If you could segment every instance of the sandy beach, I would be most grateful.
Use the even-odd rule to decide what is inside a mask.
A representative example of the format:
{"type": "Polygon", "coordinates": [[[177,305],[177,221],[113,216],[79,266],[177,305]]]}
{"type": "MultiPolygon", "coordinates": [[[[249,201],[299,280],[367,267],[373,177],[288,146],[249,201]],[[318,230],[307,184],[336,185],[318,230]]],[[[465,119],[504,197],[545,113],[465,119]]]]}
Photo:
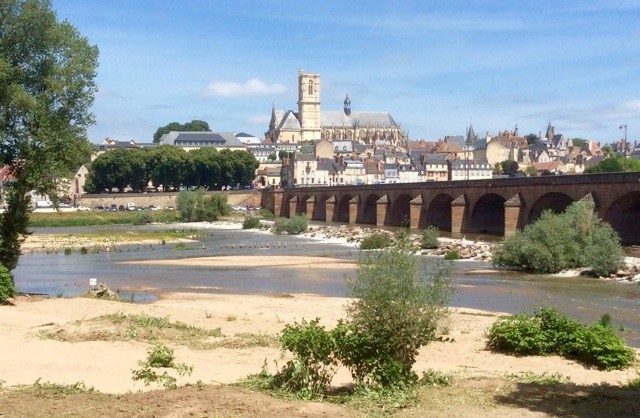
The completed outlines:
{"type": "MultiPolygon", "coordinates": [[[[38,380],[62,384],[82,383],[106,394],[155,389],[132,380],[132,370],[138,368],[138,361],[144,360],[150,344],[132,339],[125,341],[94,340],[70,342],[41,337],[44,330],[49,334],[72,333],[79,335],[90,329],[91,319],[106,314],[145,314],[208,329],[220,328],[222,336],[212,340],[221,341],[254,335],[276,336],[288,324],[305,319],[320,318],[323,325],[331,328],[344,314],[344,307],[349,299],[320,297],[311,295],[283,295],[261,296],[184,294],[167,294],[152,304],[134,304],[85,298],[61,298],[45,299],[20,297],[14,301],[15,306],[0,306],[0,332],[3,342],[0,346],[0,378],[5,386],[31,384],[38,380]]],[[[452,342],[433,342],[422,350],[415,366],[416,371],[432,369],[450,373],[461,378],[509,375],[531,373],[567,376],[575,384],[594,384],[605,382],[616,386],[638,377],[638,366],[622,371],[601,371],[589,369],[575,362],[558,357],[515,357],[492,353],[485,348],[485,332],[500,314],[456,308],[442,326],[441,333],[452,342]]],[[[178,378],[179,385],[199,382],[228,384],[260,371],[265,362],[275,372],[275,361],[281,358],[277,344],[266,347],[226,348],[222,343],[220,348],[202,350],[190,348],[177,344],[169,344],[175,351],[176,361],[194,366],[192,375],[178,378]]],[[[346,370],[341,370],[333,383],[337,385],[349,383],[350,377],[346,370]]]]}

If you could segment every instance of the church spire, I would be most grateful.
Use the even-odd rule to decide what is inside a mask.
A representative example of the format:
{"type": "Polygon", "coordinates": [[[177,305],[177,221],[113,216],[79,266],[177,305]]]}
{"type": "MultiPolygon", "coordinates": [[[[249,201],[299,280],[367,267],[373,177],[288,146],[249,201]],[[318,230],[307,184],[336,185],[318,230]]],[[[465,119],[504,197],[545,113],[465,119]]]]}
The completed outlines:
{"type": "Polygon", "coordinates": [[[350,115],[351,111],[351,102],[347,93],[345,100],[344,101],[344,113],[348,116],[350,115]]]}

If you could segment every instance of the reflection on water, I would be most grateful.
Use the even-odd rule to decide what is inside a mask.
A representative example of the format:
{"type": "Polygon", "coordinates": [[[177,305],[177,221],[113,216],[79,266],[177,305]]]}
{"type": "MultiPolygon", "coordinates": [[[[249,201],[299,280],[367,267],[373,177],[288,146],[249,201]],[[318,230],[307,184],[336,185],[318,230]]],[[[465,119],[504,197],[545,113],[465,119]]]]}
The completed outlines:
{"type": "MultiPolygon", "coordinates": [[[[153,301],[160,292],[187,292],[247,294],[306,293],[337,297],[346,296],[345,278],[354,274],[353,268],[335,269],[284,269],[266,266],[237,268],[123,264],[122,261],[174,259],[204,256],[269,255],[276,257],[286,257],[299,255],[331,257],[352,260],[358,258],[358,250],[351,247],[326,243],[303,237],[278,236],[255,231],[212,229],[188,250],[177,250],[175,244],[135,246],[121,248],[109,253],[104,252],[82,255],[76,252],[66,257],[61,250],[58,254],[33,254],[23,255],[14,273],[19,290],[26,293],[39,293],[54,296],[73,296],[89,291],[89,279],[94,278],[120,293],[121,299],[138,302],[153,301]]],[[[612,316],[614,324],[633,330],[625,335],[629,343],[640,347],[640,285],[583,278],[562,278],[513,272],[486,272],[490,265],[478,262],[455,262],[453,282],[456,291],[451,305],[511,313],[530,312],[542,305],[558,307],[562,312],[585,321],[596,321],[606,312],[612,316]]],[[[37,230],[36,233],[85,232],[105,227],[45,230],[37,230]]],[[[123,231],[136,229],[128,225],[123,231]]]]}

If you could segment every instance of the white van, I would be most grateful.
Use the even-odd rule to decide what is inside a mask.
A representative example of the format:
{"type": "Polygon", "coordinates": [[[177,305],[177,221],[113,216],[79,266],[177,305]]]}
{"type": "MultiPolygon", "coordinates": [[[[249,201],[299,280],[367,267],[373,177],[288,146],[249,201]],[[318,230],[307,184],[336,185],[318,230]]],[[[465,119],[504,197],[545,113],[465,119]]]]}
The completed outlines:
{"type": "Polygon", "coordinates": [[[134,202],[128,202],[127,205],[127,210],[135,211],[136,210],[136,206],[134,202]]]}
{"type": "Polygon", "coordinates": [[[35,202],[35,207],[38,208],[52,208],[54,203],[48,200],[40,200],[35,202]]]}

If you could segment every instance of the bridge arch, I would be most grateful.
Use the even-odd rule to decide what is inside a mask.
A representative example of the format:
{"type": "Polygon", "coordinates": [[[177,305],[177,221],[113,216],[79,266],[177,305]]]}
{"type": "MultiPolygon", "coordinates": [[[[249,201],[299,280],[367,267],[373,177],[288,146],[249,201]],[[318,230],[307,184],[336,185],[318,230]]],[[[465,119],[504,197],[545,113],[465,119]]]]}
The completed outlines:
{"type": "Polygon", "coordinates": [[[452,197],[443,193],[436,196],[430,201],[426,210],[424,225],[427,226],[434,226],[443,231],[451,231],[451,203],[454,199],[452,197]]]}
{"type": "Polygon", "coordinates": [[[336,209],[334,213],[334,221],[339,222],[348,223],[349,221],[350,207],[350,203],[349,203],[353,196],[347,194],[342,196],[338,202],[336,209]]]}
{"type": "Polygon", "coordinates": [[[605,214],[601,214],[603,220],[611,225],[619,234],[623,245],[633,245],[640,244],[640,191],[628,193],[612,202],[605,214]]]}
{"type": "Polygon", "coordinates": [[[408,226],[410,221],[410,201],[412,200],[412,196],[406,193],[402,193],[394,199],[392,204],[390,207],[390,211],[387,215],[387,219],[385,224],[392,226],[408,226]]]}
{"type": "Polygon", "coordinates": [[[554,213],[562,213],[574,200],[566,194],[558,192],[552,192],[544,195],[539,198],[532,204],[527,221],[528,224],[535,222],[541,215],[544,210],[550,210],[554,213]]]}
{"type": "Polygon", "coordinates": [[[371,224],[375,225],[377,222],[377,202],[381,196],[374,194],[369,195],[363,200],[362,205],[360,218],[360,222],[366,224],[371,224]]]}
{"type": "Polygon", "coordinates": [[[467,230],[468,232],[500,235],[504,235],[505,227],[505,215],[504,208],[505,198],[498,194],[494,193],[489,193],[482,196],[475,204],[471,212],[471,218],[467,230]]]}

